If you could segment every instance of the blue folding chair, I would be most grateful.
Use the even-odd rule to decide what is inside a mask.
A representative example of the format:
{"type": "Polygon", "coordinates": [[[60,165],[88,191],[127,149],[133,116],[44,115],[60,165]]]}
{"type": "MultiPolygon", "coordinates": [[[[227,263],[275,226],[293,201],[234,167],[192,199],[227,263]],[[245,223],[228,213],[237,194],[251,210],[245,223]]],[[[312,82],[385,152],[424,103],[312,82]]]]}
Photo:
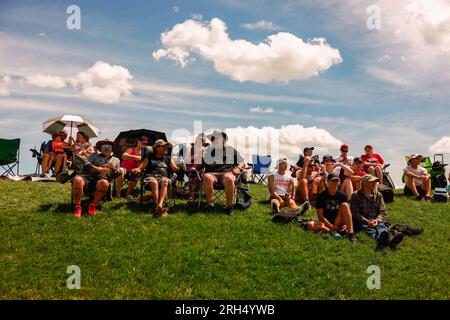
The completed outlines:
{"type": "Polygon", "coordinates": [[[271,173],[270,167],[271,165],[271,156],[269,155],[266,156],[252,155],[252,181],[255,183],[263,184],[267,184],[268,175],[271,173]]]}

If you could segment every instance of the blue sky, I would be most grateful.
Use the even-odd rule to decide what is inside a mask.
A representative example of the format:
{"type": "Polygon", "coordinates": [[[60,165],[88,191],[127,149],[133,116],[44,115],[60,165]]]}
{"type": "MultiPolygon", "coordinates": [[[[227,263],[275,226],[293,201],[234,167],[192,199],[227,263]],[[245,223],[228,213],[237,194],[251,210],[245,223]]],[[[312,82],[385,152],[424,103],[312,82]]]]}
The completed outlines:
{"type": "MultiPolygon", "coordinates": [[[[178,128],[193,130],[193,121],[203,121],[204,128],[269,127],[277,128],[288,125],[297,125],[311,129],[305,137],[292,136],[292,145],[313,143],[323,147],[321,153],[337,154],[336,141],[349,143],[352,155],[360,155],[365,144],[371,144],[391,163],[398,183],[404,155],[414,152],[429,154],[433,151],[448,151],[450,108],[448,87],[450,66],[450,30],[435,27],[450,21],[450,4],[445,0],[437,0],[432,7],[420,0],[391,2],[387,1],[281,1],[196,1],[38,1],[0,1],[0,77],[6,90],[2,96],[0,83],[0,134],[6,138],[22,137],[22,172],[34,170],[34,164],[27,149],[47,139],[48,135],[41,133],[41,124],[49,117],[60,114],[81,114],[97,123],[105,136],[113,139],[122,130],[142,127],[170,132],[178,128]],[[184,67],[169,58],[154,59],[152,53],[169,47],[161,41],[161,34],[193,17],[206,28],[213,18],[219,18],[226,26],[229,40],[244,39],[254,44],[264,42],[267,37],[281,32],[290,34],[304,41],[316,37],[325,38],[330,47],[338,50],[343,62],[333,64],[315,76],[300,80],[258,82],[250,80],[241,82],[215,69],[215,60],[193,50],[189,53],[195,60],[184,67]],[[132,87],[113,103],[100,102],[70,84],[58,89],[53,85],[31,85],[28,77],[43,75],[61,78],[67,83],[94,65],[98,60],[127,69],[132,78],[127,83],[132,87]],[[66,26],[66,8],[73,3],[81,8],[81,30],[68,30],[66,26]],[[366,25],[367,7],[376,3],[381,10],[381,30],[369,30],[366,25]],[[272,22],[273,29],[246,29],[242,24],[253,24],[259,21],[272,22]],[[313,128],[326,130],[333,139],[321,142],[313,128]],[[256,107],[274,110],[266,113],[249,111],[256,107]],[[404,18],[408,14],[422,24],[404,18]]],[[[289,156],[296,154],[302,145],[297,145],[289,156]]],[[[273,72],[281,65],[273,65],[266,72],[273,72]]]]}

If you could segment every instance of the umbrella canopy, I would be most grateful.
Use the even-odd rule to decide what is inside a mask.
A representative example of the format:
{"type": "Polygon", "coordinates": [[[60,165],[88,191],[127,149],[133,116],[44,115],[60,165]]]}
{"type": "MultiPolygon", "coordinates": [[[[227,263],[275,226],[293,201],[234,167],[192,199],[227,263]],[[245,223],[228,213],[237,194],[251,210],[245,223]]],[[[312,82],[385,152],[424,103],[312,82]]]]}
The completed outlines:
{"type": "Polygon", "coordinates": [[[62,130],[67,127],[70,128],[70,136],[72,136],[72,129],[76,127],[79,132],[82,132],[90,138],[97,137],[101,132],[99,128],[91,121],[82,117],[74,115],[63,115],[55,117],[49,119],[43,123],[43,132],[51,134],[56,133],[62,130]]]}
{"type": "Polygon", "coordinates": [[[166,135],[164,132],[160,132],[146,129],[139,129],[137,130],[132,130],[121,132],[119,134],[114,141],[115,141],[114,151],[115,155],[121,158],[122,153],[124,152],[126,148],[132,147],[136,145],[138,138],[142,136],[147,136],[149,139],[149,145],[152,145],[156,140],[161,139],[167,141],[166,135]]]}

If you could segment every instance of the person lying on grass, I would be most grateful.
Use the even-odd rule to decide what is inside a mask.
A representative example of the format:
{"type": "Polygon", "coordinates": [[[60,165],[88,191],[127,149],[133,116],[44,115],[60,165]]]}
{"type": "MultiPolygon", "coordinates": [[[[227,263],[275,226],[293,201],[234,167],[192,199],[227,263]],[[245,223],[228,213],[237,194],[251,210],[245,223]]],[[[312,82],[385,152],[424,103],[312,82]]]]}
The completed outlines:
{"type": "Polygon", "coordinates": [[[167,196],[169,184],[170,184],[169,173],[169,169],[173,172],[178,172],[180,169],[175,163],[173,159],[167,154],[167,147],[168,143],[161,139],[157,139],[153,145],[152,150],[148,152],[146,157],[138,168],[131,169],[134,174],[145,172],[144,181],[150,185],[153,199],[155,203],[155,208],[154,213],[161,216],[167,216],[167,208],[164,207],[164,202],[167,196]]]}
{"type": "Polygon", "coordinates": [[[298,203],[304,204],[310,208],[311,206],[315,206],[318,194],[323,191],[325,185],[320,175],[319,166],[312,157],[308,156],[304,160],[303,164],[304,164],[303,168],[297,171],[297,186],[295,194],[295,201],[298,203]]]}
{"type": "Polygon", "coordinates": [[[294,189],[294,180],[288,170],[288,160],[285,158],[283,158],[279,160],[278,159],[275,170],[268,178],[268,187],[270,194],[270,200],[272,211],[273,213],[277,213],[280,211],[280,207],[286,206],[294,210],[298,210],[296,203],[292,197],[294,189]]]}
{"type": "Polygon", "coordinates": [[[212,134],[208,136],[208,137],[212,143],[205,151],[205,155],[203,161],[205,172],[203,176],[203,186],[207,202],[206,211],[212,211],[214,208],[214,201],[213,197],[214,191],[214,186],[217,184],[223,185],[226,193],[226,206],[225,211],[227,215],[232,215],[234,212],[233,206],[235,190],[235,182],[241,171],[241,170],[245,168],[244,160],[238,152],[233,147],[228,145],[228,135],[224,132],[215,130],[212,134]]]}
{"type": "Polygon", "coordinates": [[[88,158],[88,162],[85,166],[85,171],[81,174],[76,175],[73,180],[72,187],[72,192],[74,204],[74,216],[80,219],[82,212],[81,201],[84,191],[90,193],[94,192],[93,200],[88,206],[88,215],[96,215],[96,206],[104,196],[108,189],[111,181],[119,171],[119,159],[113,156],[112,155],[112,142],[108,140],[105,140],[98,143],[100,146],[100,153],[91,154],[88,158]]]}
{"type": "Polygon", "coordinates": [[[353,220],[355,224],[355,229],[366,233],[376,240],[377,244],[377,249],[381,249],[385,247],[390,246],[393,250],[403,239],[403,234],[388,229],[385,224],[385,220],[387,212],[383,198],[381,193],[377,191],[377,185],[380,179],[370,174],[368,174],[361,178],[362,188],[353,194],[350,202],[350,206],[353,216],[353,220]]]}
{"type": "Polygon", "coordinates": [[[339,176],[332,172],[333,173],[328,174],[327,181],[327,188],[319,194],[316,207],[318,218],[322,225],[319,225],[321,231],[330,231],[334,233],[347,233],[348,239],[352,242],[358,242],[354,234],[352,215],[346,196],[343,192],[339,191],[340,180],[339,176]]]}
{"type": "Polygon", "coordinates": [[[342,163],[336,163],[336,160],[330,155],[324,155],[321,168],[322,172],[323,182],[325,184],[328,176],[330,173],[334,173],[340,178],[341,182],[339,189],[341,191],[345,194],[349,201],[353,193],[353,186],[350,177],[354,174],[353,169],[349,166],[342,163]]]}
{"type": "Polygon", "coordinates": [[[423,198],[425,198],[425,201],[431,201],[431,180],[430,175],[424,167],[418,167],[423,157],[418,154],[412,154],[408,162],[408,166],[403,169],[405,177],[405,186],[404,191],[405,195],[409,196],[413,196],[419,201],[423,198]]]}

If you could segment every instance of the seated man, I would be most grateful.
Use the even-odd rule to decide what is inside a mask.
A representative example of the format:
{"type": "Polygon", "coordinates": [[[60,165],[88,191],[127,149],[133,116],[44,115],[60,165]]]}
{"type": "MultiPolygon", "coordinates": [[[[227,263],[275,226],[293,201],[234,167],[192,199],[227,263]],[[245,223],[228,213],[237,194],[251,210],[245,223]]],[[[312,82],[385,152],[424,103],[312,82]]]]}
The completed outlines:
{"type": "Polygon", "coordinates": [[[341,154],[340,156],[335,158],[335,159],[337,163],[343,163],[350,166],[352,165],[354,159],[352,156],[348,155],[349,147],[347,144],[343,144],[340,148],[341,154]]]}
{"type": "Polygon", "coordinates": [[[327,186],[325,190],[319,194],[316,207],[319,221],[323,224],[322,228],[336,233],[347,232],[348,238],[351,242],[358,242],[354,234],[352,216],[346,195],[340,191],[338,189],[340,182],[339,176],[334,173],[330,173],[327,178],[327,186]]]}
{"type": "Polygon", "coordinates": [[[365,150],[365,154],[361,156],[361,160],[363,161],[363,169],[368,173],[377,177],[379,178],[380,184],[383,184],[383,177],[382,166],[384,165],[384,161],[382,157],[380,155],[373,152],[374,151],[373,146],[369,145],[366,145],[364,149],[365,150]]]}
{"type": "Polygon", "coordinates": [[[226,214],[231,215],[233,214],[233,206],[235,190],[235,180],[245,166],[243,158],[239,154],[233,147],[227,145],[228,137],[226,133],[218,131],[214,131],[210,138],[212,143],[205,151],[205,155],[203,160],[205,171],[203,178],[203,186],[207,202],[206,210],[209,211],[214,209],[214,202],[213,198],[214,188],[214,184],[218,183],[224,186],[226,195],[226,214]]]}
{"type": "Polygon", "coordinates": [[[132,173],[136,174],[145,171],[145,182],[149,184],[155,204],[155,214],[162,216],[167,216],[167,208],[164,208],[164,202],[167,196],[169,184],[170,184],[169,171],[176,172],[180,170],[171,157],[167,155],[167,147],[168,143],[161,139],[157,139],[153,145],[152,149],[148,151],[146,156],[139,167],[132,169],[132,173]]]}
{"type": "Polygon", "coordinates": [[[431,193],[431,180],[430,175],[425,168],[419,167],[419,163],[420,163],[423,157],[418,154],[412,154],[408,162],[408,166],[403,169],[405,177],[405,186],[404,191],[405,195],[410,196],[414,196],[416,200],[420,200],[424,197],[426,202],[432,200],[431,193]]]}
{"type": "Polygon", "coordinates": [[[270,199],[272,211],[274,213],[278,213],[281,206],[286,206],[296,210],[298,209],[294,200],[292,197],[294,189],[294,180],[288,171],[288,160],[285,158],[283,158],[279,160],[278,159],[275,170],[268,178],[268,187],[270,194],[270,199]]]}
{"type": "Polygon", "coordinates": [[[73,180],[72,190],[74,205],[74,216],[80,218],[82,214],[81,200],[85,187],[87,192],[95,192],[92,202],[88,206],[88,215],[96,215],[96,207],[99,201],[103,198],[109,187],[111,181],[115,176],[119,170],[119,159],[113,156],[112,155],[112,142],[108,140],[105,140],[97,143],[101,145],[100,153],[94,153],[89,156],[86,164],[84,173],[75,176],[73,180]]]}
{"type": "Polygon", "coordinates": [[[352,182],[354,192],[360,189],[361,189],[361,181],[362,177],[366,175],[366,173],[362,168],[363,163],[360,157],[356,157],[353,161],[352,168],[354,172],[352,176],[350,178],[352,182]]]}
{"type": "Polygon", "coordinates": [[[346,195],[349,201],[353,193],[353,187],[352,182],[350,177],[354,174],[353,169],[349,166],[342,163],[337,163],[331,155],[324,155],[322,163],[322,168],[321,170],[324,183],[329,174],[333,172],[340,178],[341,182],[339,189],[341,191],[346,195]]]}
{"type": "Polygon", "coordinates": [[[385,224],[385,219],[387,212],[383,198],[380,192],[376,191],[376,189],[379,179],[372,175],[368,174],[361,178],[362,188],[353,194],[351,199],[350,206],[356,230],[361,230],[368,234],[377,241],[377,249],[381,249],[389,245],[393,250],[403,239],[403,235],[400,233],[392,231],[389,232],[385,224]]]}
{"type": "Polygon", "coordinates": [[[143,136],[139,138],[138,137],[136,146],[128,148],[123,152],[122,156],[122,160],[120,165],[121,169],[121,176],[117,179],[116,184],[116,198],[121,198],[121,190],[124,180],[127,179],[128,181],[128,186],[126,196],[128,199],[132,199],[131,194],[137,184],[139,178],[138,174],[132,171],[137,168],[141,165],[142,159],[142,152],[143,148],[147,146],[149,142],[149,138],[147,136],[143,136]]]}
{"type": "Polygon", "coordinates": [[[308,155],[304,160],[304,165],[302,169],[297,172],[297,186],[295,196],[295,201],[298,203],[305,203],[309,210],[311,205],[315,206],[316,199],[318,194],[324,190],[324,184],[320,175],[320,171],[318,171],[313,159],[308,155]]]}
{"type": "Polygon", "coordinates": [[[314,147],[305,147],[303,150],[303,155],[299,155],[299,158],[296,164],[293,166],[295,170],[298,170],[304,167],[304,161],[305,157],[312,157],[314,147]]]}

